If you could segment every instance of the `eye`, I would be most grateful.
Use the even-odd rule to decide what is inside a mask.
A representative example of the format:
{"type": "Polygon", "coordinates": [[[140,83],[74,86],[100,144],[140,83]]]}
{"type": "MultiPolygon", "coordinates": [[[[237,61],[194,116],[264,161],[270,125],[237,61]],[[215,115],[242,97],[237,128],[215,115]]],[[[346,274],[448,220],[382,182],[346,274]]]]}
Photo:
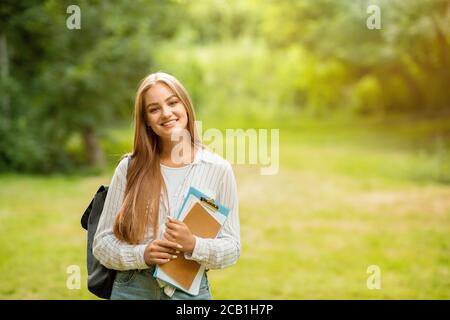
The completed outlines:
{"type": "Polygon", "coordinates": [[[178,102],[178,100],[173,100],[168,104],[172,106],[177,104],[178,102]]]}
{"type": "Polygon", "coordinates": [[[158,108],[149,108],[149,112],[152,113],[156,113],[154,112],[158,111],[158,108]]]}

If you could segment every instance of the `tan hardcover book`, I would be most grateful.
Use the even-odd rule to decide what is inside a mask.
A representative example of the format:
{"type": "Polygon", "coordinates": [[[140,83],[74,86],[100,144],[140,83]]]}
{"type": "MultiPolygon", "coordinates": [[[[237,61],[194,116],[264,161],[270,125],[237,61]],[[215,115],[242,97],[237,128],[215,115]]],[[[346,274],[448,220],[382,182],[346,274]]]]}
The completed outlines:
{"type": "MultiPolygon", "coordinates": [[[[215,238],[221,228],[221,224],[209,214],[207,210],[197,201],[186,215],[183,221],[188,227],[194,235],[203,238],[215,238]]],[[[188,290],[191,286],[200,267],[200,264],[195,261],[185,259],[184,254],[180,253],[177,258],[159,266],[168,276],[177,281],[180,285],[188,290]]]]}

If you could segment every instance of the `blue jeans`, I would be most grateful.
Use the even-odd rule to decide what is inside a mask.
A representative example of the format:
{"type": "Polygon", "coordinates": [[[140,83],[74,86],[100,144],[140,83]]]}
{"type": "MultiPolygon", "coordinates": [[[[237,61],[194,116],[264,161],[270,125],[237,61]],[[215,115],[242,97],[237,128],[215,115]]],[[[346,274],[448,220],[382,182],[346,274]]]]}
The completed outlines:
{"type": "Polygon", "coordinates": [[[211,295],[206,271],[202,279],[199,292],[196,296],[188,294],[181,290],[176,289],[172,297],[167,296],[164,292],[163,288],[159,287],[158,283],[154,277],[153,278],[154,266],[153,268],[141,270],[117,271],[110,299],[113,300],[189,300],[211,300],[211,295]]]}

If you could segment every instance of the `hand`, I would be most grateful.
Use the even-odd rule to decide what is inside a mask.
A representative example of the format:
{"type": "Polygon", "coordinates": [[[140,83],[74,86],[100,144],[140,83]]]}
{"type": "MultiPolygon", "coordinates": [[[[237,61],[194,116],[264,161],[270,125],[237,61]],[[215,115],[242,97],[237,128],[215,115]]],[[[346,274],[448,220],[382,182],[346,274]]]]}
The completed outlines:
{"type": "Polygon", "coordinates": [[[176,259],[178,254],[180,253],[181,245],[174,242],[162,239],[164,240],[155,240],[150,243],[146,248],[144,254],[144,258],[147,265],[162,264],[169,262],[172,259],[176,259]]]}
{"type": "Polygon", "coordinates": [[[174,242],[180,244],[183,248],[179,249],[183,252],[192,253],[194,249],[196,241],[194,236],[186,225],[186,224],[181,221],[176,219],[169,216],[166,225],[166,231],[163,236],[169,241],[174,242]]]}

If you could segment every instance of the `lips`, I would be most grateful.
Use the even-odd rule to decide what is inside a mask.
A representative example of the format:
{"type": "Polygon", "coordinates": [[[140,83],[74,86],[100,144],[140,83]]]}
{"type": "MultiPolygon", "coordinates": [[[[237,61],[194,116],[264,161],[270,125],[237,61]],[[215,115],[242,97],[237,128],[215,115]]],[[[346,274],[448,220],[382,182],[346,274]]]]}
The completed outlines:
{"type": "Polygon", "coordinates": [[[171,127],[179,120],[177,119],[172,119],[167,121],[166,121],[162,123],[161,122],[161,126],[165,127],[168,128],[166,127],[171,127]]]}

